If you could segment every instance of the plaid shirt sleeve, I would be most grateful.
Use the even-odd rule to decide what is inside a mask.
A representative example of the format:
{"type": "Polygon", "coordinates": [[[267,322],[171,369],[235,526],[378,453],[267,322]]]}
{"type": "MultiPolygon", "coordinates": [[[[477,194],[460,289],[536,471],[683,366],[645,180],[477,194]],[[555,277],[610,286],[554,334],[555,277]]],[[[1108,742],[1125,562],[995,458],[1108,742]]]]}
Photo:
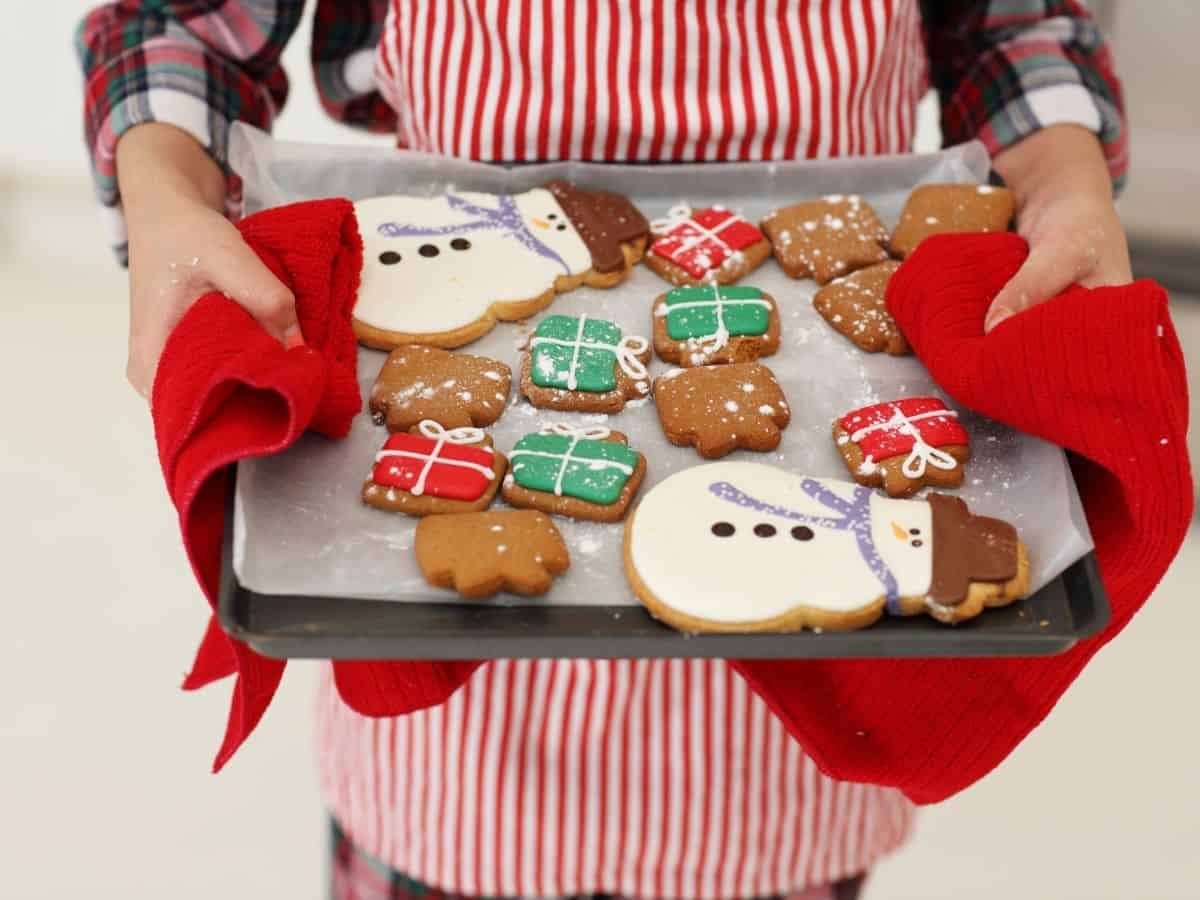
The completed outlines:
{"type": "Polygon", "coordinates": [[[100,6],[87,14],[77,29],[76,46],[85,77],[85,131],[98,199],[109,212],[118,256],[125,262],[127,249],[115,167],[115,148],[120,137],[133,126],[152,121],[170,123],[193,135],[226,171],[230,125],[240,119],[267,130],[287,98],[288,82],[279,60],[283,49],[299,23],[304,0],[147,0],[127,1],[100,6]]]}
{"type": "Polygon", "coordinates": [[[1122,188],[1128,166],[1128,136],[1120,86],[1109,50],[1093,18],[1077,0],[921,0],[929,53],[931,77],[942,103],[942,132],[948,144],[979,137],[993,155],[1040,128],[1059,123],[1079,124],[1095,132],[1102,143],[1115,190],[1122,188]]]}
{"type": "Polygon", "coordinates": [[[311,59],[319,97],[325,111],[337,121],[376,132],[395,134],[397,125],[396,113],[374,87],[373,67],[376,47],[380,41],[390,0],[319,0],[315,10],[311,59]]]}

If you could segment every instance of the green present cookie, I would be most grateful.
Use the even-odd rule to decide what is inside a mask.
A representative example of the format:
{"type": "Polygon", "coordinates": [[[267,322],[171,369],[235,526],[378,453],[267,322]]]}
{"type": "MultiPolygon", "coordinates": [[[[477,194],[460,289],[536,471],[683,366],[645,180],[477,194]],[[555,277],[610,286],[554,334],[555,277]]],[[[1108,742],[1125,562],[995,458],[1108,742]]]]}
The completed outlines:
{"type": "Polygon", "coordinates": [[[625,445],[604,440],[609,434],[608,429],[600,428],[578,430],[563,425],[545,431],[526,435],[517,442],[509,455],[512,477],[517,484],[527,489],[554,495],[572,497],[594,504],[611,505],[618,501],[625,486],[638,466],[639,454],[625,445]]]}
{"type": "Polygon", "coordinates": [[[530,342],[532,382],[538,387],[597,393],[612,391],[618,386],[616,370],[619,365],[635,378],[645,377],[645,370],[635,354],[644,348],[644,341],[639,347],[639,339],[625,336],[618,326],[609,321],[582,316],[550,315],[540,322],[530,342]]]}
{"type": "Polygon", "coordinates": [[[670,338],[676,341],[713,338],[726,339],[733,336],[758,336],[766,333],[770,323],[771,305],[760,289],[749,286],[707,286],[679,287],[667,292],[663,301],[666,309],[667,331],[670,338]]]}

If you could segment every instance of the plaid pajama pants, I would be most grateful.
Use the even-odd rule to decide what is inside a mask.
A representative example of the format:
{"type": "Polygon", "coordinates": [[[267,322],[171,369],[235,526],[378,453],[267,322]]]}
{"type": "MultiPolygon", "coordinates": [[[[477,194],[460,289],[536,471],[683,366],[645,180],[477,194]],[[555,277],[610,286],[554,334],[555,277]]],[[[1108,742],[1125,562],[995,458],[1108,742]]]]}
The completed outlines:
{"type": "MultiPolygon", "coordinates": [[[[331,900],[478,900],[443,892],[410,878],[395,870],[356,847],[335,821],[331,818],[331,900]]],[[[779,900],[857,900],[865,877],[858,876],[833,885],[814,887],[779,900]]],[[[564,900],[584,900],[584,898],[564,898],[564,900]]],[[[604,900],[620,900],[620,898],[604,898],[604,900]]]]}

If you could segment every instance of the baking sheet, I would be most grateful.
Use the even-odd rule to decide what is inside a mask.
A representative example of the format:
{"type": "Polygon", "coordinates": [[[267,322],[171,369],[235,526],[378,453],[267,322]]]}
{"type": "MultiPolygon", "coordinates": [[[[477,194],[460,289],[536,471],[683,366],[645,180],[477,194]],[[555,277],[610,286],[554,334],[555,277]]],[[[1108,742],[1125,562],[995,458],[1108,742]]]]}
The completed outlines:
{"type": "MultiPolygon", "coordinates": [[[[386,149],[288,144],[238,125],[231,149],[234,168],[243,177],[247,212],[297,200],[327,196],[367,197],[383,193],[432,194],[447,190],[521,191],[555,178],[629,193],[649,218],[684,200],[697,207],[719,202],[755,220],[775,207],[827,193],[863,193],[890,227],[914,184],[932,181],[980,182],[988,162],[980,144],[965,145],[935,154],[838,161],[641,166],[564,163],[506,168],[386,149]]],[[[241,584],[255,592],[424,602],[454,599],[454,593],[429,587],[421,576],[412,549],[416,520],[367,508],[359,499],[360,488],[387,433],[364,410],[342,442],[307,434],[284,454],[240,463],[234,519],[234,569],[241,584]]],[[[811,308],[814,282],[789,280],[772,260],[742,281],[772,293],[781,309],[781,351],[764,361],[775,373],[790,402],[793,418],[776,453],[735,452],[731,457],[773,463],[808,475],[849,478],[829,434],[833,419],[856,407],[909,396],[942,395],[916,359],[864,354],[831,329],[811,308]]],[[[973,455],[961,495],[976,512],[1011,520],[1030,549],[1035,591],[1092,548],[1080,504],[1062,450],[951,405],[971,435],[973,455]]],[[[543,598],[499,597],[498,602],[515,604],[636,605],[620,564],[622,527],[555,519],[571,550],[572,568],[543,598]]],[[[552,422],[607,426],[624,432],[649,461],[645,491],[675,470],[704,462],[692,449],[673,447],[663,436],[652,400],[637,401],[615,416],[558,413],[535,409],[515,394],[511,406],[490,432],[503,453],[521,436],[552,422]]],[[[650,336],[652,299],[668,286],[641,265],[620,286],[607,290],[585,288],[560,296],[546,313],[599,316],[615,321],[628,333],[650,336]]],[[[502,325],[464,350],[507,361],[517,372],[521,347],[540,315],[526,323],[502,325]]],[[[362,348],[359,353],[359,383],[365,397],[386,354],[362,348]]],[[[671,368],[655,358],[652,376],[671,368]]]]}

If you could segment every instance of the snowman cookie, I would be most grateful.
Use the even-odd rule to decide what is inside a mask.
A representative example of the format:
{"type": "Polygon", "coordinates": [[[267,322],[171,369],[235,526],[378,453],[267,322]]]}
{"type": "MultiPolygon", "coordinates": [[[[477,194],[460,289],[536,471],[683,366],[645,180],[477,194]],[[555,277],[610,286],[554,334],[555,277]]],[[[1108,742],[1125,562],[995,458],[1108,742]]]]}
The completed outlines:
{"type": "Polygon", "coordinates": [[[760,229],[740,214],[719,206],[695,211],[685,204],[671,209],[665,218],[652,221],[651,228],[654,236],[645,263],[664,279],[677,286],[712,283],[732,284],[755,269],[771,255],[771,245],[760,229]]]}
{"type": "Polygon", "coordinates": [[[661,360],[683,367],[730,363],[749,362],[776,353],[780,343],[780,325],[778,309],[772,296],[755,287],[710,285],[677,287],[656,298],[653,307],[653,343],[655,351],[661,360]]]}
{"type": "Polygon", "coordinates": [[[607,192],[583,190],[565,182],[556,182],[514,196],[452,191],[435,197],[393,196],[369,198],[354,205],[364,245],[363,272],[352,321],[358,338],[365,345],[388,350],[404,344],[423,344],[453,349],[490,332],[496,322],[523,319],[548,306],[555,294],[581,286],[611,287],[620,281],[644,253],[650,224],[624,196],[607,192]]]}
{"type": "Polygon", "coordinates": [[[377,454],[373,468],[362,489],[362,502],[380,510],[416,516],[474,511],[488,508],[499,489],[507,467],[507,459],[493,448],[491,438],[478,428],[466,427],[447,430],[433,420],[425,420],[408,433],[392,434],[377,454]]]}
{"type": "Polygon", "coordinates": [[[895,500],[853,483],[804,477],[772,466],[743,462],[723,462],[687,468],[665,479],[649,491],[626,522],[624,540],[625,571],[635,593],[655,618],[686,632],[781,632],[812,628],[846,630],[869,626],[885,612],[900,616],[925,613],[944,623],[957,623],[979,614],[986,607],[1010,604],[1028,591],[1030,562],[1011,524],[972,514],[960,499],[935,494],[923,500],[895,500]]]}
{"type": "Polygon", "coordinates": [[[628,400],[647,396],[651,390],[647,367],[650,357],[649,343],[645,337],[624,334],[621,328],[610,321],[582,314],[578,316],[550,315],[542,320],[529,340],[522,362],[520,382],[521,393],[537,408],[596,413],[616,413],[621,411],[628,400]]]}
{"type": "Polygon", "coordinates": [[[906,497],[929,485],[944,488],[958,488],[963,480],[965,466],[970,457],[969,436],[958,420],[957,414],[937,398],[925,397],[905,399],[877,404],[852,411],[836,421],[833,427],[834,441],[853,478],[862,485],[883,487],[891,497],[906,497]]]}
{"type": "Polygon", "coordinates": [[[504,481],[503,496],[508,504],[588,521],[613,522],[622,519],[644,479],[647,466],[643,455],[629,447],[626,435],[600,426],[578,428],[560,423],[522,437],[509,452],[513,468],[504,481]]]}

